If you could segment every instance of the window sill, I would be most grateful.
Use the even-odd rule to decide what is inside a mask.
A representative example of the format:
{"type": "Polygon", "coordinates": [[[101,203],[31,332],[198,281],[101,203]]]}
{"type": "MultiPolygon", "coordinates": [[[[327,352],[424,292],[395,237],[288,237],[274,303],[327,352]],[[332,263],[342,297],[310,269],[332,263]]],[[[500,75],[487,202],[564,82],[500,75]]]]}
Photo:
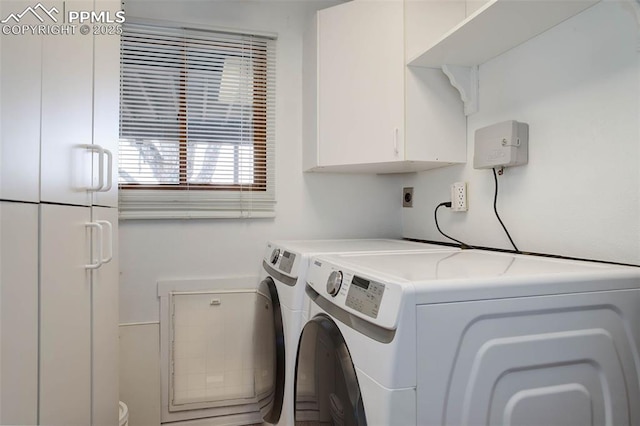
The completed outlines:
{"type": "Polygon", "coordinates": [[[119,220],[156,220],[177,219],[181,220],[190,219],[256,219],[275,218],[275,211],[121,211],[119,213],[119,220]]]}

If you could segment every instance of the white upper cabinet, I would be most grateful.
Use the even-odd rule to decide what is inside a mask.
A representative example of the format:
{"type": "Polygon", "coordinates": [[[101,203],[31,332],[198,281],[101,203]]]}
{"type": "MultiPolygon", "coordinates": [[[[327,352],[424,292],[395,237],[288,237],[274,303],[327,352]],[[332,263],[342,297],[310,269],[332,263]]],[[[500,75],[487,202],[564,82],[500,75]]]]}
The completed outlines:
{"type": "Polygon", "coordinates": [[[320,140],[319,165],[332,165],[388,162],[403,159],[404,116],[402,3],[390,1],[386,2],[352,2],[320,11],[317,15],[317,112],[320,140]]]}
{"type": "MultiPolygon", "coordinates": [[[[40,160],[40,112],[42,36],[27,34],[23,35],[5,34],[0,35],[0,195],[0,200],[39,202],[40,160]]],[[[0,2],[0,15],[3,19],[10,14],[22,12],[28,6],[33,6],[32,2],[22,1],[4,1],[0,2]]]]}
{"type": "MultiPolygon", "coordinates": [[[[82,34],[79,24],[74,34],[43,37],[42,74],[41,192],[41,201],[80,205],[90,205],[117,206],[117,188],[112,184],[116,177],[119,86],[119,37],[115,34],[94,35],[92,24],[88,34],[82,34]]],[[[77,0],[54,3],[59,11],[114,11],[119,9],[119,2],[103,0],[95,1],[77,0]]]]}
{"type": "MultiPolygon", "coordinates": [[[[93,111],[93,34],[84,35],[77,31],[74,35],[48,36],[43,38],[42,81],[41,183],[41,201],[80,205],[90,205],[91,201],[92,169],[92,156],[100,154],[85,148],[92,143],[93,111]]],[[[88,4],[93,9],[93,2],[81,1],[67,1],[65,7],[69,10],[86,10],[88,4]]],[[[65,10],[60,3],[58,10],[65,10]]]]}
{"type": "Polygon", "coordinates": [[[392,173],[423,170],[466,161],[466,125],[460,99],[441,72],[432,70],[408,70],[405,66],[405,7],[401,1],[354,1],[319,11],[305,36],[304,45],[303,76],[304,80],[303,165],[306,171],[316,171],[392,173]]]}
{"type": "MultiPolygon", "coordinates": [[[[18,34],[1,34],[0,39],[0,92],[1,98],[0,121],[0,200],[35,202],[51,202],[78,205],[117,206],[117,185],[109,184],[117,178],[117,154],[118,141],[119,95],[119,37],[115,34],[94,35],[92,31],[82,35],[77,24],[73,34],[47,35],[34,35],[29,31],[18,34]]],[[[87,11],[94,10],[114,12],[120,8],[120,2],[112,0],[81,0],[48,2],[45,7],[59,23],[63,22],[63,12],[71,10],[87,11]]],[[[35,4],[25,1],[3,1],[0,5],[0,17],[18,15],[35,4]]],[[[24,24],[41,24],[33,14],[25,14],[19,21],[24,24]]],[[[51,18],[44,16],[46,25],[51,18]]]]}
{"type": "MultiPolygon", "coordinates": [[[[95,48],[93,77],[94,75],[93,104],[93,144],[98,145],[104,149],[103,166],[102,174],[104,183],[100,190],[93,192],[93,205],[112,207],[118,207],[117,180],[118,172],[119,116],[120,68],[120,37],[115,34],[95,35],[94,49],[95,48]]],[[[112,17],[121,9],[120,1],[114,0],[95,0],[95,11],[109,11],[112,17]]],[[[93,172],[93,184],[96,188],[100,182],[100,170],[99,165],[100,155],[94,157],[93,172]]]]}

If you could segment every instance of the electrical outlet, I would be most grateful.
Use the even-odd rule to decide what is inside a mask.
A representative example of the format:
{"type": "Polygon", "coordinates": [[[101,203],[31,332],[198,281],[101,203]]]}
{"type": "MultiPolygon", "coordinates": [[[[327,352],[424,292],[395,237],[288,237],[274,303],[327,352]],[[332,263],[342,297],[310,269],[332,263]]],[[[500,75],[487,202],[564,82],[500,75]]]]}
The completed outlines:
{"type": "Polygon", "coordinates": [[[412,207],[413,197],[413,187],[407,187],[403,188],[403,207],[407,207],[411,208],[412,207]]]}
{"type": "Polygon", "coordinates": [[[451,185],[451,195],[452,211],[468,211],[467,194],[467,186],[466,182],[457,182],[451,185]]]}

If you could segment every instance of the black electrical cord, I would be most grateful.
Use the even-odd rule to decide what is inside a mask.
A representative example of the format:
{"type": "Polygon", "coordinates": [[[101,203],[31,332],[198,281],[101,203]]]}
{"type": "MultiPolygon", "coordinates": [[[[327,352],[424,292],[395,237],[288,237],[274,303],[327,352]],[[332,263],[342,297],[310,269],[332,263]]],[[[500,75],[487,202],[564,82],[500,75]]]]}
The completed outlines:
{"type": "Polygon", "coordinates": [[[496,170],[495,168],[492,169],[495,183],[495,188],[494,201],[493,205],[495,214],[497,218],[505,232],[515,251],[519,253],[520,251],[515,244],[506,227],[499,215],[497,208],[498,186],[498,182],[496,170]]]}
{"type": "Polygon", "coordinates": [[[472,247],[463,242],[452,237],[444,233],[439,226],[438,221],[437,212],[440,207],[444,206],[450,208],[452,204],[451,202],[442,202],[435,208],[434,215],[435,223],[438,230],[443,236],[447,238],[460,244],[462,248],[472,248],[472,247]]]}

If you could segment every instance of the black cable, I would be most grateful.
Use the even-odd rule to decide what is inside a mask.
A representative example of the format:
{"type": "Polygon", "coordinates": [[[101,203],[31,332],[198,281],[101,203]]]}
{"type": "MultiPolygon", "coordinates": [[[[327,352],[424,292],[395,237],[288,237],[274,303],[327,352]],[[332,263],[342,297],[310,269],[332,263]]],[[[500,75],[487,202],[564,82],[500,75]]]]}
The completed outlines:
{"type": "Polygon", "coordinates": [[[452,204],[451,202],[442,202],[435,208],[434,215],[435,223],[438,230],[443,236],[460,244],[462,248],[472,248],[472,247],[444,233],[439,226],[438,221],[437,212],[440,207],[444,206],[450,208],[452,204]]]}
{"type": "Polygon", "coordinates": [[[507,229],[499,215],[497,208],[498,186],[498,181],[495,167],[492,169],[495,183],[495,188],[494,201],[493,205],[495,214],[497,218],[505,232],[508,238],[515,250],[518,254],[520,251],[515,244],[507,229]]]}

